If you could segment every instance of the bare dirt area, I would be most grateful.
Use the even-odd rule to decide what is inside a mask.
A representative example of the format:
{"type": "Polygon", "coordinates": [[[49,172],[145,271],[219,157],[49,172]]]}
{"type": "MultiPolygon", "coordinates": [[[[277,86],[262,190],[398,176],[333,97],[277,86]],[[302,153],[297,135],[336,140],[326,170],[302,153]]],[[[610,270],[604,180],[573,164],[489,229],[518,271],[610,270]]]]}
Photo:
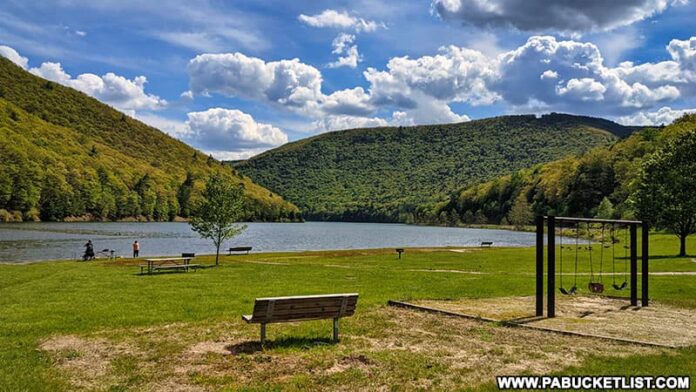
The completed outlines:
{"type": "Polygon", "coordinates": [[[696,310],[678,308],[654,302],[647,307],[632,307],[627,299],[617,299],[598,296],[557,296],[556,301],[556,318],[530,318],[534,315],[535,297],[512,297],[426,301],[415,301],[419,305],[491,319],[520,321],[529,326],[541,327],[573,332],[673,346],[684,347],[696,345],[696,310]]]}
{"type": "Polygon", "coordinates": [[[126,384],[131,389],[154,391],[203,391],[223,388],[287,388],[321,390],[389,389],[389,385],[398,385],[407,390],[430,388],[445,390],[491,382],[496,374],[546,373],[579,364],[591,355],[618,357],[640,354],[669,353],[667,349],[644,347],[549,333],[403,309],[382,307],[345,320],[341,343],[333,344],[325,336],[306,331],[303,324],[272,325],[274,339],[264,349],[258,342],[257,329],[239,322],[181,323],[147,328],[105,331],[87,336],[56,336],[41,343],[39,348],[51,357],[55,366],[77,390],[105,390],[126,384]]]}

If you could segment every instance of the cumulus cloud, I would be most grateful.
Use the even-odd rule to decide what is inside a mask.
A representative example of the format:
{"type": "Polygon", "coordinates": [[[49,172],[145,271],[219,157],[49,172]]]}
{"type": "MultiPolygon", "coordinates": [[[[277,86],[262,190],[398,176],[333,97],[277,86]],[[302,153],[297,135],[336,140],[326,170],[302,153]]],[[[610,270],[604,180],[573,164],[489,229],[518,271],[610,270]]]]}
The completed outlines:
{"type": "Polygon", "coordinates": [[[555,31],[576,33],[591,31],[605,31],[635,23],[660,13],[670,6],[684,3],[682,0],[625,0],[619,1],[589,0],[581,1],[567,0],[550,2],[545,0],[432,0],[433,11],[445,20],[453,21],[480,27],[511,27],[524,31],[555,31]]]}
{"type": "Polygon", "coordinates": [[[646,63],[640,66],[646,69],[639,69],[634,65],[625,63],[616,68],[607,67],[597,46],[591,43],[568,40],[559,41],[549,36],[533,36],[525,44],[503,55],[498,59],[500,79],[490,85],[492,89],[500,94],[507,102],[520,107],[529,107],[540,102],[545,103],[559,110],[569,110],[600,113],[623,113],[654,106],[660,103],[678,99],[681,94],[676,82],[679,77],[678,67],[667,67],[661,64],[646,63]],[[648,68],[660,68],[665,70],[665,75],[658,80],[651,76],[646,75],[648,68]],[[555,78],[548,77],[555,74],[555,78]]]}
{"type": "Polygon", "coordinates": [[[316,132],[322,132],[340,130],[358,128],[363,128],[385,126],[390,125],[390,122],[384,119],[377,117],[363,117],[343,115],[329,115],[313,122],[311,131],[316,132]]]}
{"type": "Polygon", "coordinates": [[[298,20],[307,25],[319,28],[329,28],[349,30],[353,30],[357,32],[371,32],[385,27],[383,23],[379,23],[371,20],[367,20],[353,16],[347,13],[330,9],[328,9],[316,15],[307,15],[303,14],[299,15],[298,20]]]}
{"type": "Polygon", "coordinates": [[[288,142],[288,137],[283,131],[269,124],[256,122],[251,115],[234,109],[212,108],[205,111],[188,113],[188,119],[186,123],[191,132],[186,139],[194,142],[198,146],[206,150],[228,151],[239,152],[254,148],[264,148],[275,147],[288,142]]]}
{"type": "Polygon", "coordinates": [[[316,112],[319,101],[324,97],[321,92],[322,76],[319,70],[312,66],[302,63],[297,59],[266,62],[260,59],[246,56],[240,53],[228,53],[224,54],[205,54],[197,56],[189,62],[188,69],[192,94],[202,94],[219,93],[225,95],[265,101],[307,115],[316,112]]]}
{"type": "MultiPolygon", "coordinates": [[[[652,111],[673,101],[696,96],[696,80],[693,61],[696,38],[670,41],[667,51],[673,59],[659,62],[637,64],[625,62],[613,67],[607,65],[598,47],[592,43],[558,39],[550,36],[532,36],[523,45],[498,55],[454,46],[441,47],[437,54],[411,58],[406,56],[391,58],[384,69],[369,68],[362,73],[368,86],[343,89],[326,95],[322,90],[322,76],[319,70],[296,59],[267,62],[238,53],[197,56],[189,65],[191,91],[195,94],[215,93],[262,101],[310,118],[315,121],[316,129],[328,129],[350,125],[416,124],[466,121],[469,117],[452,111],[450,104],[458,103],[474,106],[505,102],[516,112],[560,111],[617,117],[652,111]]],[[[351,44],[350,38],[343,38],[336,41],[336,47],[343,50],[351,44]]]]}
{"type": "Polygon", "coordinates": [[[131,80],[119,75],[110,72],[100,76],[89,73],[85,73],[73,78],[68,73],[64,71],[60,63],[45,62],[40,66],[29,70],[36,75],[55,82],[74,88],[87,94],[120,110],[131,113],[136,110],[156,110],[167,106],[167,101],[155,95],[144,92],[147,81],[146,76],[137,76],[131,80]]]}
{"type": "Polygon", "coordinates": [[[696,37],[691,37],[689,40],[683,40],[673,39],[668,45],[667,49],[674,61],[678,62],[682,69],[691,73],[692,80],[696,80],[694,76],[696,73],[696,37]]]}
{"type": "Polygon", "coordinates": [[[617,119],[618,122],[627,125],[639,125],[643,126],[660,125],[668,125],[685,114],[696,113],[696,109],[673,109],[669,107],[663,107],[658,110],[651,112],[640,112],[627,116],[622,116],[617,119]]]}
{"type": "Polygon", "coordinates": [[[178,121],[150,113],[136,114],[138,119],[167,133],[172,136],[209,153],[220,159],[243,159],[288,142],[288,137],[281,129],[269,124],[258,122],[250,115],[235,109],[211,108],[204,111],[188,113],[186,121],[178,121]]]}
{"type": "Polygon", "coordinates": [[[363,60],[359,53],[357,45],[352,45],[355,39],[354,35],[343,33],[341,33],[333,40],[332,45],[333,49],[332,54],[342,55],[336,61],[329,64],[328,67],[333,68],[343,67],[356,68],[358,63],[363,60]]]}
{"type": "Polygon", "coordinates": [[[25,69],[28,67],[28,59],[22,56],[14,49],[8,46],[0,45],[0,56],[4,57],[8,59],[17,65],[25,69]]]}

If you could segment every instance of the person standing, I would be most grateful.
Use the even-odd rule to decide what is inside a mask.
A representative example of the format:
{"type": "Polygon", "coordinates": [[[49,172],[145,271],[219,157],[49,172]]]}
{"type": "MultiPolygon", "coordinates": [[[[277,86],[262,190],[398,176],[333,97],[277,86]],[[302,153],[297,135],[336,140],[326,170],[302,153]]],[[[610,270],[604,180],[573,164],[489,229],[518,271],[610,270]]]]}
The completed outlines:
{"type": "Polygon", "coordinates": [[[132,247],[133,251],[133,258],[135,258],[139,257],[140,245],[137,240],[133,243],[132,247]]]}
{"type": "Polygon", "coordinates": [[[83,260],[86,261],[90,260],[94,260],[95,257],[94,248],[93,244],[91,240],[87,240],[89,241],[84,245],[85,249],[85,252],[83,256],[83,260]]]}

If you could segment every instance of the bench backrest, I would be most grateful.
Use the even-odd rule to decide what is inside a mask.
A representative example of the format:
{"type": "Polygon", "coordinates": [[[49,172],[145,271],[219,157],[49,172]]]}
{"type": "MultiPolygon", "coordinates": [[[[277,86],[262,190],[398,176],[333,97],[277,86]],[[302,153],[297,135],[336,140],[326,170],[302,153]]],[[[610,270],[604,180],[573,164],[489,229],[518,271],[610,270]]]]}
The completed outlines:
{"type": "Polygon", "coordinates": [[[339,294],[308,296],[281,297],[269,298],[258,298],[255,303],[252,318],[252,322],[259,323],[267,323],[319,319],[337,318],[351,316],[354,314],[358,298],[358,293],[350,293],[348,294],[339,294]]]}
{"type": "Polygon", "coordinates": [[[252,247],[250,246],[244,246],[240,247],[233,247],[229,248],[229,250],[230,252],[235,251],[248,251],[252,249],[252,247]]]}

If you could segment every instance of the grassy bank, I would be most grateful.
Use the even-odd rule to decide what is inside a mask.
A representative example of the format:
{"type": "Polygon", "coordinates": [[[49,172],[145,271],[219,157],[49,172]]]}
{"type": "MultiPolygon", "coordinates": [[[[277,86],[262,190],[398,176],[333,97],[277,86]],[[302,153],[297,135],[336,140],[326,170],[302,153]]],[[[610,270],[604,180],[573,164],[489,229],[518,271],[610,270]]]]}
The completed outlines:
{"type": "MultiPolygon", "coordinates": [[[[186,273],[139,276],[138,262],[59,262],[0,266],[0,390],[144,390],[168,390],[185,385],[193,389],[229,389],[378,388],[383,385],[400,385],[405,389],[493,388],[495,369],[485,372],[486,365],[512,366],[523,373],[550,372],[582,374],[696,374],[696,351],[693,347],[679,350],[653,350],[615,347],[572,338],[529,335],[506,328],[385,308],[387,300],[474,298],[532,295],[534,291],[534,249],[491,248],[453,251],[445,249],[408,249],[401,261],[392,250],[347,251],[261,254],[226,257],[221,267],[186,273]],[[330,320],[269,326],[270,346],[262,351],[255,344],[259,329],[241,322],[240,315],[251,312],[254,297],[328,293],[359,292],[360,298],[357,315],[342,321],[343,342],[329,345],[330,320]],[[522,358],[532,358],[525,368],[522,358]]],[[[684,308],[696,309],[696,275],[657,275],[651,277],[651,298],[661,303],[684,308]]],[[[651,237],[652,272],[696,271],[696,262],[691,258],[674,258],[678,245],[675,236],[655,235],[651,237]]],[[[589,270],[584,253],[580,265],[581,273],[589,270]]],[[[690,249],[696,249],[696,238],[691,238],[690,249]]],[[[206,256],[196,262],[211,263],[206,256]]],[[[587,276],[580,276],[583,287],[587,276]]]]}

